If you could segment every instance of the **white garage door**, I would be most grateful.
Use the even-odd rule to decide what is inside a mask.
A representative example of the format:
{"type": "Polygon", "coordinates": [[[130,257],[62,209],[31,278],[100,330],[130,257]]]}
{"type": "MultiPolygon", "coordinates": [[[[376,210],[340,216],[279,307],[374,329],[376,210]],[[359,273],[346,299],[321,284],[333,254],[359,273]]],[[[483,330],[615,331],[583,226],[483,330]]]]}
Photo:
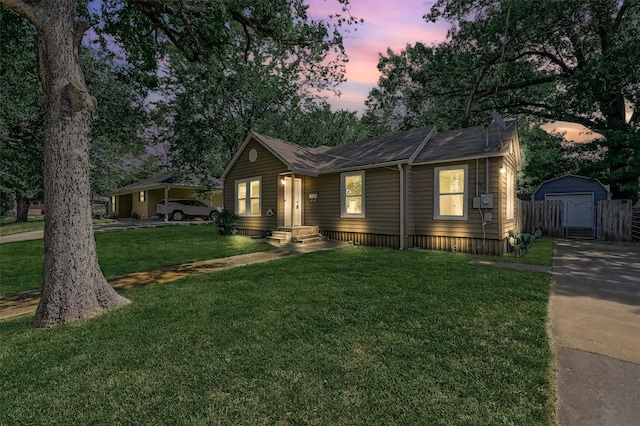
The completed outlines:
{"type": "Polygon", "coordinates": [[[547,194],[545,197],[546,200],[559,200],[564,201],[565,212],[564,213],[564,222],[563,226],[571,228],[590,228],[594,226],[594,198],[593,193],[580,193],[578,194],[547,194]]]}

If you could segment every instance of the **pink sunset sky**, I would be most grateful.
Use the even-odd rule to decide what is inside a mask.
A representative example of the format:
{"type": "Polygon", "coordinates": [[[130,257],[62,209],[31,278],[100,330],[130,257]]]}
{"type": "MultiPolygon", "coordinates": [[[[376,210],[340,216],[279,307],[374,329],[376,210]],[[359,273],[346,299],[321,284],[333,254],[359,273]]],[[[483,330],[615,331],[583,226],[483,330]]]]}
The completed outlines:
{"type": "MultiPolygon", "coordinates": [[[[408,44],[413,44],[419,41],[429,45],[444,41],[448,27],[448,23],[428,23],[422,18],[430,9],[434,1],[416,0],[391,1],[387,0],[350,0],[350,12],[353,17],[365,19],[363,23],[351,28],[349,33],[343,33],[345,49],[349,59],[346,76],[348,82],[339,86],[340,97],[331,97],[330,102],[335,108],[363,112],[365,108],[364,102],[368,94],[377,84],[380,74],[377,69],[380,53],[386,54],[388,47],[397,53],[408,44]]],[[[327,0],[310,0],[310,15],[319,19],[340,10],[340,6],[337,1],[327,0]]]]}

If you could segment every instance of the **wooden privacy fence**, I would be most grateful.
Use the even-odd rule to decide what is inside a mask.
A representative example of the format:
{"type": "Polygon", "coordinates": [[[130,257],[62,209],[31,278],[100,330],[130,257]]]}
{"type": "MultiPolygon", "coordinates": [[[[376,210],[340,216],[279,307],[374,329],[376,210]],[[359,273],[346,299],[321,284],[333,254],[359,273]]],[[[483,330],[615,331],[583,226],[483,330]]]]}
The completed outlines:
{"type": "Polygon", "coordinates": [[[632,237],[632,204],[631,200],[608,200],[606,201],[601,201],[598,206],[598,213],[597,217],[599,222],[598,231],[599,239],[610,241],[631,241],[632,237]]]}
{"type": "Polygon", "coordinates": [[[640,206],[638,207],[633,209],[632,212],[632,239],[637,240],[635,241],[640,241],[640,206]]]}
{"type": "Polygon", "coordinates": [[[529,232],[535,228],[540,229],[545,236],[559,237],[563,236],[563,229],[562,222],[564,211],[564,203],[560,200],[538,201],[533,201],[519,200],[520,223],[518,228],[523,232],[529,232]]]}
{"type": "MultiPolygon", "coordinates": [[[[598,239],[610,241],[630,241],[634,238],[640,240],[640,209],[633,210],[631,200],[606,200],[598,202],[596,218],[594,225],[598,239]]],[[[519,229],[524,232],[529,232],[535,228],[540,229],[545,236],[560,237],[567,235],[567,230],[563,223],[566,205],[562,200],[540,201],[533,201],[519,200],[519,229]]]]}

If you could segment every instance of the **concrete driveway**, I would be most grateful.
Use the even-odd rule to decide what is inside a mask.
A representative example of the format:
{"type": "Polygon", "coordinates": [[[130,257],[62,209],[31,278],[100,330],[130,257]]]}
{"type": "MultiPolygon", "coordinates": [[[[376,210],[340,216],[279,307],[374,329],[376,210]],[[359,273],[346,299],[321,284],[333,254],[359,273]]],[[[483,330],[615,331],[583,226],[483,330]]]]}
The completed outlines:
{"type": "Polygon", "coordinates": [[[558,423],[566,425],[640,425],[640,332],[640,244],[615,244],[590,241],[556,240],[553,267],[553,291],[550,302],[550,331],[557,355],[558,413],[558,423]]]}

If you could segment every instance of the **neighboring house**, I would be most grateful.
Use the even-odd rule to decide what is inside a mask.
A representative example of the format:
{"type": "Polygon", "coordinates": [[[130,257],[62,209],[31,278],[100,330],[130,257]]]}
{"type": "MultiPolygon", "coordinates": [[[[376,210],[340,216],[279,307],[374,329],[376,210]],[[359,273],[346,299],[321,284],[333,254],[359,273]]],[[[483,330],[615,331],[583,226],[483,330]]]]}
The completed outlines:
{"type": "Polygon", "coordinates": [[[178,181],[170,174],[163,174],[125,186],[109,194],[108,215],[123,218],[136,217],[140,219],[148,219],[155,215],[157,206],[163,199],[175,199],[190,198],[197,199],[211,206],[222,206],[222,182],[218,180],[214,181],[213,189],[206,194],[202,194],[197,191],[199,185],[190,181],[178,181]]]}
{"type": "Polygon", "coordinates": [[[266,235],[279,231],[295,233],[297,228],[314,227],[323,235],[331,239],[352,241],[356,244],[383,246],[399,249],[418,248],[481,253],[502,254],[507,250],[507,233],[515,227],[516,172],[521,168],[520,148],[515,120],[509,120],[504,129],[494,124],[441,133],[431,126],[380,137],[361,142],[331,147],[307,148],[254,133],[248,136],[222,175],[224,186],[224,206],[239,215],[238,232],[245,235],[266,235]]]}
{"type": "Polygon", "coordinates": [[[573,175],[566,175],[561,177],[549,180],[541,184],[531,197],[532,201],[553,200],[559,200],[563,202],[563,210],[562,225],[566,236],[582,236],[595,237],[597,233],[597,208],[599,201],[611,199],[611,194],[608,189],[597,180],[586,177],[573,175]]]}

